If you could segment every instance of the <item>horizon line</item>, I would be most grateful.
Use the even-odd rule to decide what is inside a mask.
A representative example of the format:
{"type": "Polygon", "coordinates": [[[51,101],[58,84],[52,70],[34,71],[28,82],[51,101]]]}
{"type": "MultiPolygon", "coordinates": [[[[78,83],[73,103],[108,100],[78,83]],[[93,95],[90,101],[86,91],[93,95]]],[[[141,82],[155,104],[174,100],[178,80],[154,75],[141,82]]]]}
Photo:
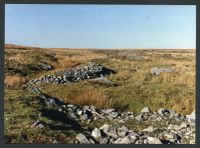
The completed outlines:
{"type": "Polygon", "coordinates": [[[4,46],[8,45],[15,46],[28,47],[32,48],[36,48],[51,49],[85,49],[92,50],[90,49],[97,50],[132,50],[130,49],[134,50],[138,50],[136,49],[141,50],[157,50],[155,49],[160,50],[196,50],[196,48],[94,48],[96,47],[92,48],[93,47],[86,48],[88,47],[84,48],[68,47],[42,47],[36,46],[24,45],[16,44],[8,43],[4,43],[4,46]]]}

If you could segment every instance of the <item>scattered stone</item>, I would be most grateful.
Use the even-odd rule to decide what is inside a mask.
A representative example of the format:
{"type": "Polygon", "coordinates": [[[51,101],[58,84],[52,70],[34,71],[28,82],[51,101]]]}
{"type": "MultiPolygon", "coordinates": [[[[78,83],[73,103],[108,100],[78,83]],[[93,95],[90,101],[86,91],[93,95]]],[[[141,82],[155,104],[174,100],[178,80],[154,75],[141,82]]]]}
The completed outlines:
{"type": "Polygon", "coordinates": [[[95,138],[96,139],[100,139],[101,137],[101,131],[97,128],[95,128],[92,132],[91,136],[95,138]]]}
{"type": "Polygon", "coordinates": [[[160,73],[167,72],[174,72],[175,70],[171,68],[159,68],[155,67],[151,69],[150,73],[152,74],[159,75],[160,73]]]}
{"type": "Polygon", "coordinates": [[[143,113],[149,113],[150,111],[151,110],[147,107],[145,107],[140,111],[143,113]]]}
{"type": "Polygon", "coordinates": [[[186,115],[186,120],[187,118],[188,122],[193,123],[195,123],[195,111],[193,111],[190,115],[186,115]]]}
{"type": "Polygon", "coordinates": [[[162,144],[162,143],[158,138],[152,137],[147,137],[147,140],[148,144],[162,144]]]}
{"type": "Polygon", "coordinates": [[[150,126],[146,128],[141,131],[148,132],[153,132],[154,131],[154,127],[150,126]]]}
{"type": "Polygon", "coordinates": [[[78,134],[76,137],[77,140],[82,144],[90,144],[90,141],[85,137],[86,136],[82,134],[78,134]]]}
{"type": "Polygon", "coordinates": [[[127,135],[128,133],[128,128],[124,126],[123,126],[119,128],[117,128],[117,134],[121,137],[123,137],[127,135]]]}
{"type": "Polygon", "coordinates": [[[144,121],[144,115],[139,115],[135,117],[136,120],[140,122],[144,121]]]}
{"type": "Polygon", "coordinates": [[[100,138],[99,140],[99,144],[108,144],[109,142],[110,141],[106,138],[100,138]]]}
{"type": "Polygon", "coordinates": [[[110,114],[110,113],[115,111],[115,109],[105,109],[101,110],[101,111],[106,114],[110,114]]]}
{"type": "Polygon", "coordinates": [[[131,142],[128,137],[124,137],[122,138],[118,138],[115,142],[114,140],[113,144],[131,144],[131,142]]]}
{"type": "Polygon", "coordinates": [[[118,137],[117,134],[116,128],[111,126],[112,125],[105,124],[99,129],[103,130],[103,131],[105,134],[114,138],[117,138],[118,137]]]}

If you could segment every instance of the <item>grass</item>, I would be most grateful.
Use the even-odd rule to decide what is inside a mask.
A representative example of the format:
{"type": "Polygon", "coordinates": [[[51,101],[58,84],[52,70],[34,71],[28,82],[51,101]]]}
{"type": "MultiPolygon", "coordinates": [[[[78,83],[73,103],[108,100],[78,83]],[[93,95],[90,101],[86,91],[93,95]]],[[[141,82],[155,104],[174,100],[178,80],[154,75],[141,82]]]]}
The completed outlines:
{"type": "Polygon", "coordinates": [[[5,90],[4,107],[5,105],[4,112],[5,112],[4,117],[4,122],[5,124],[4,129],[5,143],[53,143],[54,139],[59,139],[61,143],[71,143],[78,131],[73,130],[70,125],[71,124],[65,124],[64,128],[63,124],[59,122],[50,120],[44,117],[40,120],[49,124],[50,125],[58,126],[63,128],[62,130],[53,130],[48,127],[42,128],[42,129],[34,127],[32,127],[32,124],[38,119],[39,111],[42,107],[43,108],[41,104],[39,104],[37,99],[35,95],[30,93],[29,92],[17,89],[12,89],[8,90],[5,90]]]}
{"type": "Polygon", "coordinates": [[[28,79],[26,77],[14,76],[6,76],[5,79],[4,83],[6,87],[16,88],[20,88],[21,86],[27,82],[28,82],[28,79]]]}
{"type": "MultiPolygon", "coordinates": [[[[68,126],[63,131],[48,129],[44,129],[30,128],[31,124],[36,121],[38,114],[38,110],[43,107],[37,103],[35,96],[21,89],[20,86],[28,80],[47,74],[81,65],[91,61],[96,62],[118,72],[107,77],[107,78],[118,86],[96,84],[98,83],[91,83],[87,80],[76,83],[60,85],[52,84],[41,84],[40,86],[45,93],[57,98],[61,98],[66,102],[81,105],[94,105],[101,108],[114,108],[120,111],[128,111],[139,112],[143,107],[148,106],[151,110],[155,111],[161,108],[171,109],[182,114],[190,114],[195,108],[195,89],[196,75],[195,51],[193,50],[105,50],[73,49],[47,49],[20,47],[12,48],[12,45],[9,45],[9,49],[5,49],[5,62],[10,65],[6,69],[5,86],[5,96],[4,101],[5,105],[5,134],[7,142],[20,143],[32,142],[45,143],[52,142],[54,138],[61,139],[61,143],[70,143],[77,131],[68,126]],[[34,66],[45,61],[55,68],[50,71],[35,71],[28,68],[27,64],[34,66]],[[162,73],[157,76],[150,75],[150,69],[153,67],[167,67],[175,69],[175,72],[169,73],[162,73]],[[9,68],[17,69],[22,72],[27,74],[27,76],[21,76],[11,73],[9,68]],[[144,59],[133,59],[137,55],[142,56],[144,59]],[[21,69],[19,65],[23,65],[21,69]]],[[[50,120],[46,118],[41,119],[50,124],[61,125],[61,123],[50,120]]],[[[94,122],[89,126],[101,126],[104,121],[98,123],[94,122]]],[[[134,124],[130,121],[127,126],[134,124]]],[[[148,125],[143,125],[142,128],[148,125]]]]}

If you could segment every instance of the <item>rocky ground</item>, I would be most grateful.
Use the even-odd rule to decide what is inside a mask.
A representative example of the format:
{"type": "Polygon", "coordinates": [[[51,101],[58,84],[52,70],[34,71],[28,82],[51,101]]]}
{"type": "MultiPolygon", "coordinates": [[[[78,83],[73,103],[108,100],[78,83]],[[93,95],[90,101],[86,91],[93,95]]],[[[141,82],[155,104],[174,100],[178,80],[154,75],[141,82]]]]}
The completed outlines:
{"type": "MultiPolygon", "coordinates": [[[[53,120],[58,120],[64,123],[68,116],[68,120],[77,121],[73,123],[84,123],[84,127],[79,127],[87,132],[77,134],[74,143],[95,144],[165,144],[182,144],[186,143],[195,144],[195,111],[189,115],[182,115],[171,110],[162,108],[157,111],[152,112],[148,107],[143,108],[140,113],[128,112],[120,112],[113,109],[101,109],[94,106],[81,106],[70,104],[65,103],[62,99],[55,98],[47,95],[42,92],[41,88],[35,86],[39,83],[54,83],[58,84],[71,83],[78,82],[85,79],[106,78],[105,76],[115,72],[100,65],[94,63],[90,63],[90,64],[86,66],[64,71],[61,71],[55,74],[43,76],[37,79],[34,79],[28,82],[24,87],[24,88],[37,94],[39,102],[43,104],[43,108],[40,110],[39,119],[31,126],[42,128],[49,125],[41,120],[39,120],[43,117],[47,117],[53,120]],[[99,126],[91,128],[87,125],[94,121],[99,122],[99,126]],[[126,126],[127,123],[134,124],[138,127],[141,126],[140,130],[132,128],[126,126]],[[146,128],[142,129],[142,125],[148,125],[146,128]]],[[[158,74],[162,72],[169,71],[173,70],[161,69],[152,69],[152,74],[158,74]]],[[[60,141],[55,140],[54,143],[58,143],[60,141]]]]}

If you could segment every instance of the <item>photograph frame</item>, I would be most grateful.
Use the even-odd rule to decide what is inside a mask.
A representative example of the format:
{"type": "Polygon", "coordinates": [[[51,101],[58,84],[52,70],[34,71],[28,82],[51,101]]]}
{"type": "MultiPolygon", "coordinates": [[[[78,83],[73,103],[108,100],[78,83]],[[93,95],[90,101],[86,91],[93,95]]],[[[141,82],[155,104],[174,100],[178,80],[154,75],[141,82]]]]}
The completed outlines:
{"type": "MultiPolygon", "coordinates": [[[[118,5],[118,4],[122,5],[127,4],[132,5],[136,4],[137,5],[196,5],[196,64],[196,116],[196,123],[200,123],[200,117],[199,119],[198,114],[200,114],[199,105],[200,89],[199,91],[200,86],[198,81],[200,73],[199,67],[200,57],[199,58],[200,51],[198,51],[200,47],[199,38],[200,40],[200,17],[198,17],[200,14],[200,5],[199,1],[191,0],[140,0],[132,1],[128,0],[124,0],[123,2],[119,0],[106,0],[102,1],[98,0],[93,1],[89,0],[36,0],[5,0],[5,2],[2,2],[0,6],[0,16],[1,20],[0,24],[1,24],[0,30],[1,38],[1,49],[4,49],[5,35],[5,4],[84,4],[107,4],[118,5]]],[[[4,60],[1,60],[0,64],[1,72],[0,77],[1,75],[1,83],[0,87],[1,93],[0,107],[1,111],[0,113],[1,117],[4,117],[4,100],[3,102],[4,94],[4,60]]],[[[36,146],[36,144],[5,144],[3,143],[4,131],[4,121],[0,119],[0,133],[1,131],[0,140],[3,146],[7,147],[18,146],[36,146]]],[[[70,144],[64,145],[66,144],[61,144],[49,145],[51,144],[39,145],[37,143],[37,146],[51,146],[68,147],[89,147],[94,145],[82,145],[70,144]]],[[[200,144],[199,139],[199,135],[200,131],[199,126],[200,125],[196,124],[196,144],[192,145],[170,145],[171,147],[176,146],[174,147],[181,146],[185,146],[195,147],[199,145],[200,144]]],[[[96,145],[94,146],[100,146],[113,147],[115,146],[126,147],[133,146],[131,145],[96,145]]],[[[152,147],[161,146],[169,146],[167,145],[133,145],[135,146],[144,147],[148,146],[152,147]]],[[[0,59],[4,59],[4,50],[1,50],[1,55],[0,59]]]]}

